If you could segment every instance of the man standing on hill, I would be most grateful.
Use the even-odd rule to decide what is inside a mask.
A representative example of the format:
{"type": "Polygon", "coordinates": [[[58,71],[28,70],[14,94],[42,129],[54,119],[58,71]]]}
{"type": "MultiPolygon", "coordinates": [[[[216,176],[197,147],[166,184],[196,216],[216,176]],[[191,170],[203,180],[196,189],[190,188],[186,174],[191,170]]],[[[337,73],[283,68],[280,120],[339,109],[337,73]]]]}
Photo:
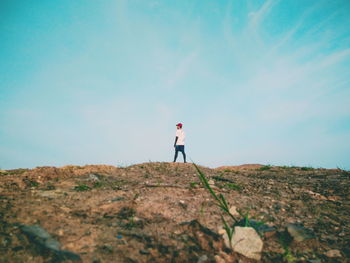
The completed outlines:
{"type": "Polygon", "coordinates": [[[186,155],[184,150],[185,138],[185,133],[182,128],[182,123],[178,123],[176,126],[177,128],[176,132],[176,136],[174,144],[175,150],[174,162],[176,162],[176,161],[178,154],[179,151],[182,152],[183,157],[184,161],[185,164],[186,162],[186,155]]]}

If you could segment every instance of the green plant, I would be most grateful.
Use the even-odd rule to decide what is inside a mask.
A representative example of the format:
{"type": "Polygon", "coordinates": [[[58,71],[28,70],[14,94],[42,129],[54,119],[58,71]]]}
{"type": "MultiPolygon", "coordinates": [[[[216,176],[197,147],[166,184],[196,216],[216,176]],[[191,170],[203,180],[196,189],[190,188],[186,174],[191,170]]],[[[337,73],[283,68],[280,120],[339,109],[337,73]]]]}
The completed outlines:
{"type": "Polygon", "coordinates": [[[79,191],[86,191],[91,190],[91,187],[88,186],[84,184],[82,185],[78,185],[74,187],[74,190],[79,191]]]}
{"type": "Polygon", "coordinates": [[[191,182],[190,184],[190,188],[194,188],[199,184],[196,182],[191,182]]]}
{"type": "Polygon", "coordinates": [[[297,258],[293,256],[293,255],[290,250],[288,246],[284,245],[283,246],[284,252],[283,254],[283,258],[286,262],[291,263],[293,263],[297,261],[297,258]]]}
{"type": "MultiPolygon", "coordinates": [[[[229,207],[227,202],[225,198],[222,194],[217,195],[213,190],[209,184],[209,183],[205,175],[194,162],[193,164],[197,172],[198,172],[199,178],[203,185],[209,192],[214,199],[217,206],[237,224],[239,221],[233,216],[229,210],[229,207]]],[[[221,215],[221,219],[224,225],[224,228],[227,234],[230,241],[231,241],[234,229],[234,228],[229,226],[223,215],[221,215]]]]}
{"type": "Polygon", "coordinates": [[[284,261],[289,263],[293,263],[296,262],[297,259],[294,257],[289,248],[290,243],[291,245],[292,240],[290,236],[285,233],[279,233],[278,240],[278,241],[281,245],[284,250],[283,257],[284,261]]]}
{"type": "Polygon", "coordinates": [[[152,175],[148,172],[150,171],[146,171],[144,175],[143,174],[144,178],[150,178],[152,175]]]}
{"type": "Polygon", "coordinates": [[[232,183],[226,183],[224,186],[229,189],[234,190],[241,190],[241,187],[239,185],[232,183]]]}
{"type": "Polygon", "coordinates": [[[103,186],[103,183],[99,181],[98,181],[94,183],[93,188],[99,188],[103,186]]]}
{"type": "Polygon", "coordinates": [[[265,165],[259,168],[260,172],[261,171],[269,170],[273,167],[270,165],[265,165]]]}
{"type": "Polygon", "coordinates": [[[29,183],[30,186],[33,187],[38,187],[39,185],[39,183],[33,180],[30,180],[29,183]]]}
{"type": "Polygon", "coordinates": [[[301,167],[300,170],[305,171],[310,171],[315,169],[312,167],[301,167]]]}
{"type": "Polygon", "coordinates": [[[45,190],[54,190],[57,188],[55,186],[50,184],[49,186],[48,184],[45,190]]]}

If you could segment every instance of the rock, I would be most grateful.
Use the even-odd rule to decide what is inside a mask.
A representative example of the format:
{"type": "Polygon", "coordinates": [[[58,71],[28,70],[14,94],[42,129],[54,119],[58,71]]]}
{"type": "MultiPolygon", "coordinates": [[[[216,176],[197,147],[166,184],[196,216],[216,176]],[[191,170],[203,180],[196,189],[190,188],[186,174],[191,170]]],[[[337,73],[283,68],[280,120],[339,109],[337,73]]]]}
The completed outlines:
{"type": "Polygon", "coordinates": [[[59,262],[67,260],[76,261],[82,261],[79,255],[69,251],[61,250],[61,246],[59,242],[53,238],[51,236],[47,231],[38,225],[21,225],[20,228],[23,233],[27,236],[30,242],[44,252],[47,251],[52,253],[53,258],[52,262],[59,262]]]}
{"type": "Polygon", "coordinates": [[[148,255],[151,253],[149,251],[145,250],[141,250],[143,249],[139,250],[139,253],[143,255],[148,255]]]}
{"type": "Polygon", "coordinates": [[[328,251],[324,254],[328,257],[331,258],[342,257],[341,252],[337,249],[333,249],[328,251]]]}
{"type": "Polygon", "coordinates": [[[43,192],[38,192],[37,194],[42,197],[51,198],[53,199],[58,197],[62,195],[62,192],[60,191],[47,191],[43,192]]]}
{"type": "Polygon", "coordinates": [[[267,231],[263,232],[265,238],[269,238],[275,235],[277,232],[276,228],[274,228],[270,227],[272,228],[267,231]]]}
{"type": "Polygon", "coordinates": [[[218,255],[215,255],[214,258],[215,258],[215,262],[218,263],[226,263],[226,262],[223,258],[218,255]]]}
{"type": "Polygon", "coordinates": [[[38,225],[22,225],[21,228],[22,232],[26,235],[27,235],[30,240],[39,245],[50,250],[59,251],[60,249],[60,243],[51,237],[49,233],[38,225]]]}
{"type": "Polygon", "coordinates": [[[111,198],[111,202],[125,201],[126,200],[125,197],[119,196],[121,197],[116,197],[112,199],[111,198]]]}
{"type": "Polygon", "coordinates": [[[237,226],[248,226],[253,228],[259,233],[265,236],[266,237],[270,237],[274,235],[277,231],[276,227],[267,225],[255,220],[251,219],[248,220],[248,222],[246,222],[246,219],[241,219],[237,224],[237,226]]]}
{"type": "Polygon", "coordinates": [[[89,179],[91,179],[93,181],[99,181],[99,179],[97,175],[93,174],[89,174],[89,179]]]}
{"type": "Polygon", "coordinates": [[[63,229],[59,229],[58,231],[58,235],[61,236],[65,235],[64,234],[64,230],[63,229]]]}
{"type": "Polygon", "coordinates": [[[263,242],[260,237],[257,233],[254,228],[250,227],[244,227],[236,226],[234,229],[234,233],[231,242],[232,249],[236,252],[241,254],[245,256],[246,257],[253,259],[260,260],[261,256],[261,252],[263,247],[263,242]]]}
{"type": "Polygon", "coordinates": [[[203,255],[200,257],[199,258],[197,262],[198,263],[203,263],[207,262],[208,258],[208,256],[207,255],[203,255]]]}
{"type": "Polygon", "coordinates": [[[234,262],[233,255],[231,255],[233,254],[229,255],[225,253],[222,252],[221,251],[219,255],[215,255],[214,258],[216,263],[229,263],[234,262]]]}
{"type": "Polygon", "coordinates": [[[237,210],[236,206],[231,206],[229,210],[230,213],[234,216],[239,216],[240,215],[237,210]]]}
{"type": "Polygon", "coordinates": [[[314,235],[310,233],[312,232],[309,230],[304,228],[304,227],[293,225],[288,225],[286,228],[286,229],[288,233],[294,241],[299,242],[305,241],[305,240],[314,238],[314,235]]]}
{"type": "Polygon", "coordinates": [[[226,231],[224,228],[219,228],[218,231],[219,234],[223,237],[224,241],[225,244],[227,248],[230,248],[230,241],[226,231]]]}
{"type": "Polygon", "coordinates": [[[338,201],[339,199],[339,197],[337,196],[329,196],[328,195],[327,200],[332,201],[338,201]]]}
{"type": "Polygon", "coordinates": [[[180,199],[179,204],[183,209],[185,209],[189,206],[184,202],[186,201],[181,200],[180,199]]]}

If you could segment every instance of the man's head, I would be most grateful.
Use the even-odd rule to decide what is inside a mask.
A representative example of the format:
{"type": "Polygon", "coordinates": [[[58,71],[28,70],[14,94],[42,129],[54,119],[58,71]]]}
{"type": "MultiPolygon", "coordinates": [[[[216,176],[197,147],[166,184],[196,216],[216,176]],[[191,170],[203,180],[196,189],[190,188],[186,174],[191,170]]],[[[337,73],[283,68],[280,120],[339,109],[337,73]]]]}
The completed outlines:
{"type": "Polygon", "coordinates": [[[181,129],[182,127],[182,123],[179,123],[176,125],[177,129],[181,129]]]}

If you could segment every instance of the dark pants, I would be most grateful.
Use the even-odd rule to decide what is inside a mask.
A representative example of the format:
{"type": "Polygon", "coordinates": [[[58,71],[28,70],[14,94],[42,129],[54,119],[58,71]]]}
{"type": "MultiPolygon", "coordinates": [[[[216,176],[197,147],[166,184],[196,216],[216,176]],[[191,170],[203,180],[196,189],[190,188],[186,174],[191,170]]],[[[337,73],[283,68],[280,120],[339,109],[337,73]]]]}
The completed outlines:
{"type": "Polygon", "coordinates": [[[186,162],[186,155],[184,149],[184,145],[176,145],[175,150],[174,162],[176,162],[176,160],[178,156],[178,152],[180,151],[182,153],[185,164],[186,162]]]}

